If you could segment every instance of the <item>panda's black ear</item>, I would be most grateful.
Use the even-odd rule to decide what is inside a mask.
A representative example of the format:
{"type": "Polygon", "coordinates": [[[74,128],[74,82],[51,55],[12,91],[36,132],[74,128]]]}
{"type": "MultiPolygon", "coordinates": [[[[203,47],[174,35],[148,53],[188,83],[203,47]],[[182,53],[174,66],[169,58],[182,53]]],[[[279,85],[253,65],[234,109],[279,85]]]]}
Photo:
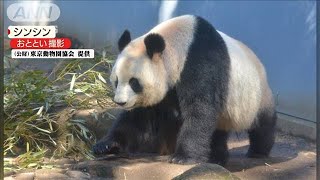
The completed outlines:
{"type": "Polygon", "coordinates": [[[147,55],[152,59],[154,53],[161,53],[165,48],[165,42],[162,36],[158,34],[152,33],[145,37],[144,41],[146,48],[147,55]]]}
{"type": "Polygon", "coordinates": [[[131,38],[130,33],[128,30],[125,30],[118,41],[118,48],[120,52],[131,42],[131,38]]]}

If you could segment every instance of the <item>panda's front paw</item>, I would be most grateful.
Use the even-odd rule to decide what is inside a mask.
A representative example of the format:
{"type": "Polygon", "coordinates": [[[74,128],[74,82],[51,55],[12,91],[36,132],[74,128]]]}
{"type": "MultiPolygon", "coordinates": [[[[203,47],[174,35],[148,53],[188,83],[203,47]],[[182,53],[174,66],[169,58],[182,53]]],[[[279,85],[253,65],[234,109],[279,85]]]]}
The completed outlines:
{"type": "Polygon", "coordinates": [[[175,154],[171,156],[170,156],[168,160],[169,163],[180,164],[192,164],[196,163],[196,160],[192,158],[186,157],[182,155],[175,154]]]}
{"type": "Polygon", "coordinates": [[[92,151],[93,149],[94,154],[98,155],[105,154],[115,154],[119,153],[120,147],[119,143],[107,141],[102,141],[100,142],[99,142],[93,146],[92,151]]]}

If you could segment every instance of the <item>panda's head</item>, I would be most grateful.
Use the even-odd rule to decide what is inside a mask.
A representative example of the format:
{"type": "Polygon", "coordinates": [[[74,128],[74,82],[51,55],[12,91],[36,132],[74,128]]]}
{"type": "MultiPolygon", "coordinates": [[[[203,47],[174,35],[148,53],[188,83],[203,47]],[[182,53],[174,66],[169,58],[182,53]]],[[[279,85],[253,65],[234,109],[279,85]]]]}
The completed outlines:
{"type": "Polygon", "coordinates": [[[130,33],[126,30],[119,39],[118,46],[120,52],[111,73],[110,80],[113,86],[115,94],[113,101],[126,109],[130,110],[136,107],[145,107],[154,105],[160,102],[165,96],[168,90],[168,86],[166,81],[167,75],[163,64],[162,53],[165,48],[165,43],[164,39],[160,34],[150,33],[131,41],[130,33]]]}

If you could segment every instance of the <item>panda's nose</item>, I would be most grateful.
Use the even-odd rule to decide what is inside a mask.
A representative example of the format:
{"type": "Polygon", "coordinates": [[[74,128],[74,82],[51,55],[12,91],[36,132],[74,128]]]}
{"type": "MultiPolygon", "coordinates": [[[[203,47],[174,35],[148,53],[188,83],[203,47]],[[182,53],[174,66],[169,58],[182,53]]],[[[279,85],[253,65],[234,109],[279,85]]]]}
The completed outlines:
{"type": "Polygon", "coordinates": [[[127,103],[125,102],[118,102],[114,100],[115,103],[121,106],[123,106],[127,103]]]}

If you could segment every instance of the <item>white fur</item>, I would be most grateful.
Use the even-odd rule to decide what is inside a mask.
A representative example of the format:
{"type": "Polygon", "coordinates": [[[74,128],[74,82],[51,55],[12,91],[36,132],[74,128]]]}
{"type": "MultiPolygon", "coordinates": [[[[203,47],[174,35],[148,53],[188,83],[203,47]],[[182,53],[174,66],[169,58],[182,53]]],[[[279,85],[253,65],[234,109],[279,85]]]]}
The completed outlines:
{"type": "Polygon", "coordinates": [[[224,122],[220,122],[224,129],[228,129],[241,130],[248,129],[254,122],[261,105],[262,96],[263,94],[261,84],[261,74],[257,65],[259,60],[251,58],[254,56],[248,56],[248,51],[239,44],[240,42],[234,39],[219,31],[218,32],[222,37],[226,44],[230,58],[231,62],[230,67],[230,72],[228,92],[226,107],[224,114],[224,122]]]}
{"type": "Polygon", "coordinates": [[[189,48],[193,40],[194,28],[196,24],[196,20],[195,16],[190,15],[178,16],[180,17],[173,18],[160,24],[152,29],[149,33],[157,33],[161,35],[165,40],[166,47],[164,51],[161,56],[161,58],[164,64],[166,71],[167,78],[167,82],[170,87],[174,86],[180,78],[180,75],[183,69],[187,56],[189,48]]]}
{"type": "MultiPolygon", "coordinates": [[[[113,76],[111,76],[113,79],[113,81],[117,81],[115,80],[118,79],[118,84],[116,88],[115,87],[115,92],[114,101],[119,102],[121,103],[126,102],[125,107],[131,108],[130,107],[134,106],[135,103],[137,98],[135,93],[134,92],[131,88],[128,82],[129,80],[125,77],[130,76],[127,74],[122,72],[120,68],[114,68],[114,70],[115,72],[111,74],[117,74],[117,77],[113,76]]],[[[126,63],[125,58],[119,58],[115,65],[115,67],[129,67],[124,63],[126,63]]]]}
{"type": "MultiPolygon", "coordinates": [[[[138,53],[136,54],[131,52],[129,47],[120,54],[114,66],[111,74],[110,79],[113,83],[118,79],[118,85],[115,90],[115,95],[114,100],[117,102],[127,102],[124,106],[125,109],[131,109],[138,106],[148,106],[153,105],[153,102],[160,102],[166,94],[167,90],[167,86],[165,86],[165,79],[160,79],[164,76],[158,76],[157,72],[164,74],[166,73],[162,71],[161,65],[159,64],[156,65],[142,53],[138,53]],[[129,84],[130,78],[137,78],[143,87],[143,92],[138,94],[134,92],[129,84]]],[[[133,41],[130,46],[136,46],[133,41]]]]}
{"type": "Polygon", "coordinates": [[[169,88],[174,86],[180,78],[180,75],[187,57],[189,47],[192,42],[195,23],[195,17],[190,15],[184,15],[164,22],[155,27],[146,34],[134,40],[127,45],[118,57],[110,77],[111,82],[115,82],[118,76],[118,86],[115,91],[115,101],[120,102],[128,102],[123,108],[131,109],[137,106],[150,106],[159,103],[165,96],[169,88]],[[150,33],[156,33],[161,35],[164,39],[166,48],[161,54],[155,54],[152,59],[152,60],[147,57],[145,51],[144,38],[150,33]],[[143,92],[140,94],[135,94],[128,83],[131,77],[137,78],[143,86],[143,92]]]}

